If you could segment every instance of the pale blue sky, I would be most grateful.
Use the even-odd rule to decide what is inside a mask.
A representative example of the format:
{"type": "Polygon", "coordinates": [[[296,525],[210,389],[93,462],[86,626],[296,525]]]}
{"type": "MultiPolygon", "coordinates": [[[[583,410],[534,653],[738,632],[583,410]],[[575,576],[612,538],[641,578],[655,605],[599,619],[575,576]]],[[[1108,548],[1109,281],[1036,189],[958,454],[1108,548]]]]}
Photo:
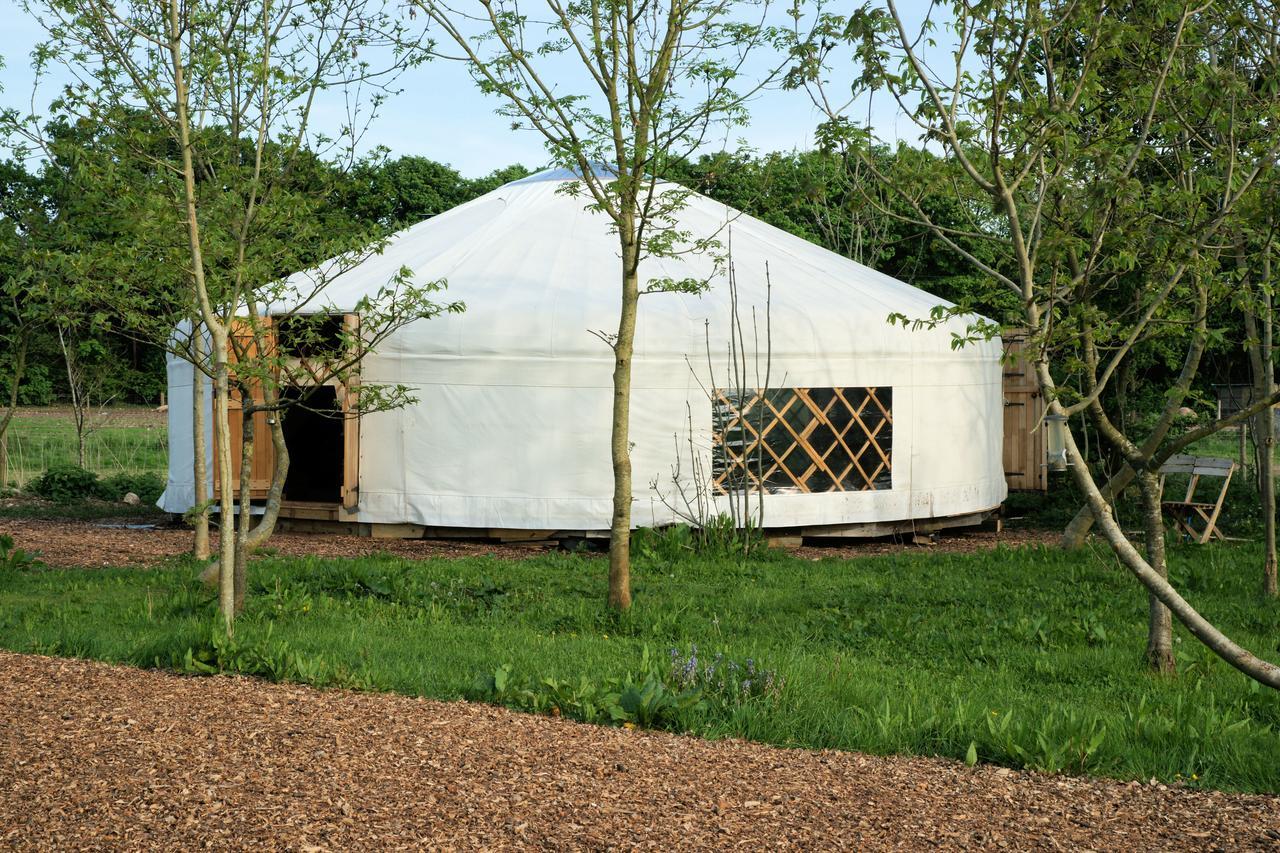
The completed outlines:
{"type": "MultiPolygon", "coordinates": [[[[531,131],[511,131],[508,120],[493,113],[498,100],[480,94],[460,63],[437,60],[410,71],[399,80],[404,92],[387,103],[367,136],[367,143],[385,145],[396,155],[419,155],[450,164],[467,176],[477,176],[516,161],[534,168],[548,160],[540,139],[531,131]]],[[[732,142],[740,139],[760,151],[785,151],[810,148],[819,115],[803,92],[763,92],[751,106],[751,125],[736,130],[732,142]]],[[[29,53],[43,36],[41,28],[12,0],[0,0],[0,54],[6,66],[0,70],[0,105],[27,109],[31,99],[33,75],[29,66],[29,53]]],[[[882,138],[914,137],[914,127],[882,98],[873,111],[873,122],[882,138]]],[[[56,94],[54,81],[45,82],[35,104],[40,109],[56,94]]],[[[340,105],[335,98],[331,117],[323,110],[317,117],[318,126],[341,119],[340,105]]],[[[903,2],[904,14],[922,14],[926,4],[920,0],[903,2]]]]}

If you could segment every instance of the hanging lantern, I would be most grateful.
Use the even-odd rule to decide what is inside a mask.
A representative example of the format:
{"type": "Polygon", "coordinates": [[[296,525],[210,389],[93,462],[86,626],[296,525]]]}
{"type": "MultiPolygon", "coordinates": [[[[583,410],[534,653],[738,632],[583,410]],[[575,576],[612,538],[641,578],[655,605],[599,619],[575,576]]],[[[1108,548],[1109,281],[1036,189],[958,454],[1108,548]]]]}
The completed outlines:
{"type": "Polygon", "coordinates": [[[1064,414],[1050,413],[1044,416],[1046,456],[1046,463],[1049,471],[1064,471],[1068,466],[1066,443],[1067,418],[1064,414]]]}

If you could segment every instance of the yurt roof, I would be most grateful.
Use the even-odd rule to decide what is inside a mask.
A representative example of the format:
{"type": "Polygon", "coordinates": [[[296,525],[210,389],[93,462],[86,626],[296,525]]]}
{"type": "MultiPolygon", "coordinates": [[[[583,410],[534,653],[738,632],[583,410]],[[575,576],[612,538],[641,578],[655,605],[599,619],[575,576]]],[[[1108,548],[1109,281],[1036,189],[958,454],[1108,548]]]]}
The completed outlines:
{"type": "MultiPolygon", "coordinates": [[[[608,358],[608,350],[593,333],[617,329],[621,264],[617,236],[606,214],[588,209],[588,194],[569,195],[562,189],[575,175],[555,168],[513,182],[395,234],[382,251],[335,278],[315,305],[331,312],[350,311],[360,299],[388,285],[403,267],[413,271],[415,284],[438,280],[448,282],[438,301],[463,300],[466,312],[414,324],[413,347],[439,353],[471,356],[608,358]]],[[[824,353],[860,356],[923,354],[949,358],[984,357],[982,353],[951,353],[951,330],[964,327],[958,318],[929,331],[910,331],[888,323],[890,312],[921,318],[946,301],[694,192],[677,214],[677,227],[698,239],[714,235],[730,249],[738,287],[739,315],[750,331],[752,307],[762,335],[767,297],[774,356],[820,356],[824,353]]],[[[713,341],[726,334],[731,309],[728,282],[723,274],[713,277],[711,290],[700,295],[665,293],[642,295],[636,345],[636,356],[678,356],[702,351],[708,322],[713,341]]],[[[639,280],[705,278],[712,275],[715,261],[706,253],[686,253],[676,257],[643,259],[639,280]]]]}

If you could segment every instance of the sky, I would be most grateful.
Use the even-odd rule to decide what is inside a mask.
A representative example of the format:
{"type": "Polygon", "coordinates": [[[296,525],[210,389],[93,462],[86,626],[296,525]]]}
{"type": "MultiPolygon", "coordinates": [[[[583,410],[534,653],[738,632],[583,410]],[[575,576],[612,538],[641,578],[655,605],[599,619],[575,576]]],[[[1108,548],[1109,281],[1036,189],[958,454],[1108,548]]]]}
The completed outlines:
{"type": "MultiPolygon", "coordinates": [[[[546,164],[548,158],[540,137],[530,130],[511,131],[509,120],[494,113],[499,100],[479,93],[462,63],[437,60],[408,71],[398,82],[403,92],[385,104],[365,140],[365,147],[383,145],[395,155],[418,155],[448,164],[472,178],[509,164],[519,163],[532,168],[546,164]]],[[[761,152],[804,150],[813,146],[813,132],[822,117],[803,92],[765,91],[750,104],[750,125],[735,129],[729,141],[731,148],[741,141],[761,152]]],[[[0,69],[0,107],[17,107],[27,111],[31,102],[33,77],[28,56],[44,35],[39,25],[12,0],[0,0],[0,54],[6,67],[0,69]]],[[[871,120],[881,138],[894,139],[913,136],[913,125],[882,99],[872,103],[871,120]]],[[[338,122],[343,112],[335,99],[317,114],[317,123],[338,122]]],[[[44,83],[35,100],[37,108],[56,96],[56,80],[44,83]]],[[[900,4],[906,17],[923,14],[924,0],[906,0],[900,4]]]]}

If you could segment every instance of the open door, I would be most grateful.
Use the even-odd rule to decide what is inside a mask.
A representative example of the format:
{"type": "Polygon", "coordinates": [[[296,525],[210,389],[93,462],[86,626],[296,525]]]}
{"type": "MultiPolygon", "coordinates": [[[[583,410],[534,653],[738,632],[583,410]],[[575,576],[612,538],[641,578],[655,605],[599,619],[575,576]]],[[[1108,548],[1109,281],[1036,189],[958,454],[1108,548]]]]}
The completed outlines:
{"type": "MultiPolygon", "coordinates": [[[[279,388],[282,399],[294,402],[281,413],[263,412],[254,413],[255,446],[252,461],[250,499],[265,499],[275,472],[276,460],[270,432],[273,418],[280,417],[291,461],[284,485],[282,515],[288,517],[297,511],[310,518],[318,503],[353,514],[359,503],[359,416],[354,392],[359,378],[353,375],[346,386],[332,379],[324,384],[306,384],[279,388]],[[298,504],[312,505],[309,511],[298,504]]],[[[240,477],[243,404],[235,391],[230,402],[229,433],[232,446],[232,476],[237,485],[240,477]]],[[[279,345],[290,355],[288,322],[282,318],[265,318],[266,346],[273,349],[279,345]]],[[[245,322],[236,337],[239,351],[254,354],[253,338],[245,322]]],[[[330,318],[351,334],[359,328],[357,315],[335,315],[330,318]]],[[[255,400],[263,400],[262,390],[256,383],[252,389],[255,400]]],[[[219,495],[216,457],[214,497],[219,495]]]]}
{"type": "MultiPolygon", "coordinates": [[[[354,395],[358,393],[359,379],[358,373],[349,377],[347,386],[339,389],[340,404],[343,416],[343,479],[340,494],[340,505],[345,512],[352,513],[357,510],[359,501],[360,420],[354,395]]],[[[358,330],[359,319],[357,315],[347,314],[343,319],[345,331],[353,337],[358,330]]]]}
{"type": "Polygon", "coordinates": [[[1026,349],[1027,344],[1025,332],[1014,332],[1004,335],[1006,362],[1003,368],[1004,426],[1003,460],[1006,482],[1010,491],[1045,491],[1047,487],[1047,467],[1045,463],[1045,433],[1041,426],[1046,405],[1033,364],[1026,349]]]}
{"type": "MultiPolygon", "coordinates": [[[[324,511],[337,521],[344,514],[354,512],[358,504],[359,446],[358,405],[353,391],[359,379],[349,375],[346,385],[335,378],[311,373],[315,380],[280,389],[282,397],[291,402],[283,414],[284,438],[291,460],[283,491],[285,515],[301,513],[303,517],[316,517],[314,513],[324,511]]],[[[333,344],[339,341],[339,332],[352,333],[359,327],[356,315],[330,315],[316,320],[282,319],[277,323],[280,345],[285,355],[307,359],[311,347],[326,346],[331,331],[333,344]],[[319,328],[326,337],[319,342],[313,337],[299,337],[297,344],[291,343],[289,325],[291,321],[312,323],[311,330],[319,328]]],[[[306,376],[311,371],[299,371],[296,375],[306,376]]]]}
{"type": "MultiPolygon", "coordinates": [[[[268,493],[275,468],[275,453],[270,433],[272,413],[260,410],[253,415],[255,441],[250,474],[250,499],[264,499],[268,493]]],[[[243,433],[242,413],[244,405],[240,392],[233,386],[229,401],[228,430],[230,439],[232,479],[238,494],[242,460],[241,445],[243,433]]],[[[256,351],[253,336],[245,321],[237,321],[231,328],[237,345],[229,354],[231,369],[234,375],[237,350],[251,354],[256,351]]],[[[213,497],[218,500],[221,495],[219,462],[216,451],[212,458],[213,481],[213,497]]],[[[268,348],[275,346],[271,318],[263,318],[268,348]]],[[[252,398],[260,403],[264,399],[260,383],[252,383],[251,388],[252,398]]],[[[215,447],[221,426],[213,419],[215,447]]]]}

